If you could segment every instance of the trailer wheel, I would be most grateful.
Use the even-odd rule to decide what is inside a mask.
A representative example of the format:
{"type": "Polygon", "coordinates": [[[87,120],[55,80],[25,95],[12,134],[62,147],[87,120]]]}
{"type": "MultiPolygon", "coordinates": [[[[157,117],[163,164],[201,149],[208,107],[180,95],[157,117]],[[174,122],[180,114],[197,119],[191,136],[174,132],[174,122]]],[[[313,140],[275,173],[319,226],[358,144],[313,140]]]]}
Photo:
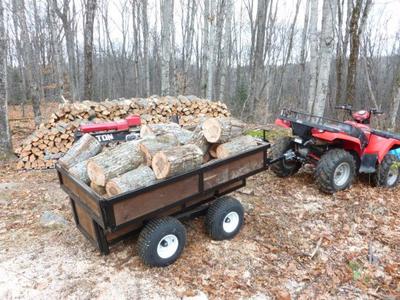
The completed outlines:
{"type": "Polygon", "coordinates": [[[395,155],[387,154],[384,158],[381,164],[378,166],[377,171],[374,175],[373,178],[375,185],[390,188],[396,187],[398,185],[400,178],[400,168],[399,166],[400,162],[395,155]]]}
{"type": "Polygon", "coordinates": [[[153,267],[164,267],[170,265],[180,257],[186,242],[186,231],[181,222],[174,218],[169,217],[162,218],[150,221],[143,229],[140,234],[138,239],[137,246],[138,255],[146,265],[153,267]]]}
{"type": "Polygon", "coordinates": [[[205,221],[207,231],[211,238],[215,240],[223,240],[232,239],[240,230],[243,224],[244,216],[244,211],[243,207],[240,202],[236,199],[230,196],[226,196],[220,198],[213,203],[208,210],[205,221]]]}

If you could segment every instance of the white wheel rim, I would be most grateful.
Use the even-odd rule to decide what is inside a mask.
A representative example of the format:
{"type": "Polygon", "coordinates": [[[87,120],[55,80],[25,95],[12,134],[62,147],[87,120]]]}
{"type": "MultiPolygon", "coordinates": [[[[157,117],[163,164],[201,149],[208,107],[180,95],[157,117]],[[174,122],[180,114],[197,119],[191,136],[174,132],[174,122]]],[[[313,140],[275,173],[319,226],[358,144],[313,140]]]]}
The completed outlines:
{"type": "Polygon", "coordinates": [[[158,244],[157,249],[157,255],[163,259],[167,259],[173,256],[176,252],[179,246],[179,242],[178,237],[172,234],[170,234],[163,237],[158,244]]]}
{"type": "Polygon", "coordinates": [[[387,181],[387,185],[390,186],[394,184],[396,182],[399,175],[399,168],[395,167],[396,168],[390,168],[389,173],[388,171],[387,181]]]}
{"type": "Polygon", "coordinates": [[[336,186],[342,186],[346,184],[350,175],[350,164],[346,162],[343,162],[337,166],[334,172],[334,182],[336,186]]]}
{"type": "Polygon", "coordinates": [[[240,220],[239,216],[237,212],[229,212],[225,217],[223,221],[223,229],[226,233],[230,233],[234,232],[237,228],[239,224],[239,220],[240,220]]]}

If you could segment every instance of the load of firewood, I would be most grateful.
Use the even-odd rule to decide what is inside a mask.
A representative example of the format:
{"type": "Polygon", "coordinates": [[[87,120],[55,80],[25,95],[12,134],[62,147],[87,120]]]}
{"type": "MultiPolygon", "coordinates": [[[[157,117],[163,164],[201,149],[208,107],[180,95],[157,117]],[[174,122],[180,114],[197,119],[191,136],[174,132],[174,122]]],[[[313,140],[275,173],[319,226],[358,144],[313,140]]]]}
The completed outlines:
{"type": "Polygon", "coordinates": [[[156,124],[169,122],[172,116],[179,116],[180,125],[185,126],[192,126],[198,124],[200,119],[206,117],[228,117],[230,114],[226,105],[220,102],[213,102],[208,100],[200,99],[194,96],[162,97],[153,96],[149,98],[122,99],[100,102],[87,101],[61,104],[58,111],[54,112],[47,123],[41,124],[39,129],[37,130],[29,137],[15,151],[19,158],[17,165],[17,169],[41,169],[54,167],[55,162],[71,147],[74,141],[74,133],[82,123],[112,121],[123,119],[130,115],[136,114],[141,116],[142,124],[156,124]]]}
{"type": "Polygon", "coordinates": [[[103,149],[98,140],[87,133],[59,160],[59,164],[69,171],[71,175],[88,185],[97,193],[103,196],[113,196],[147,186],[167,178],[193,170],[214,159],[223,159],[251,149],[258,145],[257,139],[244,135],[245,124],[231,117],[222,118],[209,118],[190,131],[174,123],[163,124],[145,125],[141,128],[140,139],[121,144],[111,149],[103,149]]]}

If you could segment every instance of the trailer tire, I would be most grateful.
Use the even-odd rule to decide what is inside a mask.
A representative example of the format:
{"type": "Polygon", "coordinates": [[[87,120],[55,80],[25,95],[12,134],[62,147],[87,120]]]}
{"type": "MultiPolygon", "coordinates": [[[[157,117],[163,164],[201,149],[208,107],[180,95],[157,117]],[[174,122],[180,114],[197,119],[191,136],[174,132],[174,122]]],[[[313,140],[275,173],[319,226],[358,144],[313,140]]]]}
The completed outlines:
{"type": "MultiPolygon", "coordinates": [[[[291,176],[298,172],[302,165],[300,162],[294,160],[292,161],[281,160],[271,165],[271,170],[279,177],[283,178],[291,176]]],[[[272,145],[271,149],[271,153],[272,159],[276,159],[283,156],[287,151],[294,148],[294,143],[291,137],[287,137],[280,138],[272,145]]]]}
{"type": "Polygon", "coordinates": [[[400,164],[399,160],[396,156],[391,154],[387,154],[381,163],[377,168],[376,172],[373,176],[373,181],[375,185],[383,187],[390,188],[396,187],[399,183],[400,177],[400,168],[398,164],[400,164]]]}
{"type": "Polygon", "coordinates": [[[165,218],[156,219],[151,221],[142,229],[137,242],[137,252],[142,261],[147,265],[151,267],[164,267],[169,265],[176,261],[180,257],[186,242],[186,230],[182,223],[173,217],[163,217],[165,218]]]}
{"type": "Polygon", "coordinates": [[[341,149],[332,149],[327,152],[323,155],[319,161],[315,170],[315,178],[319,186],[320,190],[326,193],[332,194],[338,191],[343,190],[351,186],[352,182],[353,182],[356,170],[356,163],[354,159],[352,154],[345,150],[341,149]]]}
{"type": "Polygon", "coordinates": [[[232,239],[240,230],[243,224],[244,220],[244,211],[243,207],[240,202],[236,199],[229,196],[225,196],[218,199],[212,204],[208,210],[205,221],[207,231],[211,238],[215,240],[225,240],[232,239]]]}

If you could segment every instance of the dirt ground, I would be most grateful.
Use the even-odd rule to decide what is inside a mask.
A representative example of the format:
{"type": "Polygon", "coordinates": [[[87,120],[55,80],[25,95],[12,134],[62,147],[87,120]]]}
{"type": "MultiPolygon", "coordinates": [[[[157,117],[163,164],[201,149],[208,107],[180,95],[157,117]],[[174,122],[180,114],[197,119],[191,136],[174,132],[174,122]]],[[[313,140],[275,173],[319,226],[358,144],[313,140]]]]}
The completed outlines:
{"type": "Polygon", "coordinates": [[[350,190],[338,193],[333,196],[321,194],[314,183],[311,170],[303,170],[292,178],[284,180],[278,178],[268,171],[248,179],[248,186],[233,194],[246,208],[245,224],[239,235],[230,241],[214,242],[206,235],[202,218],[184,222],[188,233],[187,244],[182,256],[176,263],[166,268],[147,268],[140,262],[135,249],[135,239],[117,244],[108,256],[101,256],[75,227],[70,210],[68,197],[59,187],[55,171],[16,171],[13,164],[3,164],[0,168],[0,299],[28,298],[43,299],[53,298],[146,299],[162,298],[171,299],[179,298],[216,299],[224,298],[241,299],[350,299],[400,299],[400,189],[388,190],[372,187],[367,180],[358,180],[350,190]],[[67,225],[48,228],[41,226],[39,219],[44,211],[50,211],[62,216],[68,221],[67,225]]]}

